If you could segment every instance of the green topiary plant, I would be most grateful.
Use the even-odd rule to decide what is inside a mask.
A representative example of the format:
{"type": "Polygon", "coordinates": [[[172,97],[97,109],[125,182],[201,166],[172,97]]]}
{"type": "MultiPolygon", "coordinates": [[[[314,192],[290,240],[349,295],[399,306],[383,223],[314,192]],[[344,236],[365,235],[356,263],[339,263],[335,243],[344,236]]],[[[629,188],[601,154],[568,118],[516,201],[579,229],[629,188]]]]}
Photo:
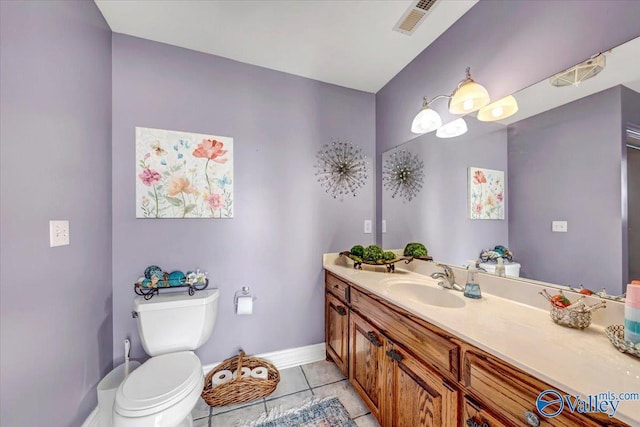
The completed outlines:
{"type": "Polygon", "coordinates": [[[394,252],[390,251],[384,251],[383,255],[383,259],[386,261],[391,261],[395,259],[396,259],[396,255],[394,252]]]}
{"type": "Polygon", "coordinates": [[[365,261],[374,262],[378,261],[383,259],[383,249],[376,245],[371,245],[365,248],[364,247],[363,258],[365,261]]]}
{"type": "Polygon", "coordinates": [[[428,251],[425,246],[421,243],[414,242],[412,243],[408,243],[405,248],[403,252],[404,256],[417,257],[424,257],[428,256],[428,251]]]}
{"type": "Polygon", "coordinates": [[[364,247],[361,245],[356,245],[351,248],[350,253],[352,255],[362,258],[364,253],[364,247]]]}

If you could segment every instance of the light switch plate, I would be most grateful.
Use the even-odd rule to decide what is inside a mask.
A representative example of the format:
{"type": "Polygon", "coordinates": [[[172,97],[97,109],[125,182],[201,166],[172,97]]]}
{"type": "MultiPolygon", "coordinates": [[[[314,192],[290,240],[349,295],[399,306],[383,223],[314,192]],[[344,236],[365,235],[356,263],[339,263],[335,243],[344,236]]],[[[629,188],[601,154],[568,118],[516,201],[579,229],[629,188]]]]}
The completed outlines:
{"type": "Polygon", "coordinates": [[[382,232],[382,233],[386,233],[387,232],[386,225],[386,220],[383,219],[381,224],[382,232]]]}
{"type": "Polygon", "coordinates": [[[568,225],[567,221],[552,221],[552,232],[567,232],[568,230],[568,225]]]}
{"type": "Polygon", "coordinates": [[[69,226],[69,220],[50,220],[50,247],[54,247],[66,245],[70,245],[69,226]]]}
{"type": "Polygon", "coordinates": [[[364,233],[367,234],[371,234],[372,232],[372,221],[370,220],[365,220],[364,223],[364,233]]]}

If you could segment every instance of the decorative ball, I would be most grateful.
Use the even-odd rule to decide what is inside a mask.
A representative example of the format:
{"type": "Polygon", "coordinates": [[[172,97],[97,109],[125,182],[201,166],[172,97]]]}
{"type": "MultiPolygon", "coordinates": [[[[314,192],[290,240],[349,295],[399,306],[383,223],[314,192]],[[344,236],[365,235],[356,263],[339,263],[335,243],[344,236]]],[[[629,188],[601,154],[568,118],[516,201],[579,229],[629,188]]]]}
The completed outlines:
{"type": "Polygon", "coordinates": [[[181,286],[185,284],[185,280],[186,278],[185,274],[181,271],[174,271],[169,274],[168,278],[169,282],[169,286],[173,287],[176,286],[181,286]]]}
{"type": "Polygon", "coordinates": [[[159,279],[163,279],[163,272],[161,268],[157,266],[153,265],[146,267],[144,274],[147,279],[150,279],[155,276],[159,279]]]}
{"type": "Polygon", "coordinates": [[[151,280],[146,278],[141,282],[141,286],[147,288],[151,287],[151,280]]]}

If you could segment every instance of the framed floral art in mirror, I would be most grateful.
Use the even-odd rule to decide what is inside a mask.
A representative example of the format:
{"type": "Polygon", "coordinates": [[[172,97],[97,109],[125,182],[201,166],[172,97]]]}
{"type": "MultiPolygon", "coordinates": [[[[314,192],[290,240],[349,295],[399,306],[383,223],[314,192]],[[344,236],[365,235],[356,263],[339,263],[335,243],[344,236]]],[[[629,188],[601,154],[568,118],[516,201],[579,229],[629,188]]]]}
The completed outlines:
{"type": "Polygon", "coordinates": [[[468,210],[470,219],[498,219],[503,220],[505,217],[505,196],[504,171],[493,170],[474,167],[468,167],[468,210]]]}

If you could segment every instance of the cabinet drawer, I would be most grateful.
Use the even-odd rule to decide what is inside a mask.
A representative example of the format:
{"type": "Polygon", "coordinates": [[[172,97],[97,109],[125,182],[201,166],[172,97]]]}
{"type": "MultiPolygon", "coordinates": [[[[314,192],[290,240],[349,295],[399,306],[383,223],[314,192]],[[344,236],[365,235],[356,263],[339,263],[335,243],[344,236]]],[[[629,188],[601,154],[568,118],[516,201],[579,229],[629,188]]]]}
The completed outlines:
{"type": "Polygon", "coordinates": [[[540,392],[554,388],[542,382],[501,362],[496,361],[482,354],[471,351],[465,351],[462,376],[465,387],[478,400],[484,403],[493,413],[515,425],[526,426],[530,425],[551,426],[596,426],[600,424],[582,415],[572,413],[566,408],[558,415],[552,418],[548,418],[539,414],[536,408],[536,401],[540,392]],[[531,421],[537,419],[538,423],[531,421]]]}
{"type": "Polygon", "coordinates": [[[433,331],[407,317],[409,313],[401,313],[378,301],[375,296],[366,294],[352,287],[350,295],[352,308],[357,310],[377,326],[383,333],[394,341],[400,343],[416,356],[431,365],[439,372],[457,382],[459,374],[459,358],[460,350],[458,345],[439,335],[433,331]]]}
{"type": "Polygon", "coordinates": [[[325,283],[326,289],[334,295],[344,303],[346,304],[350,303],[349,292],[350,287],[348,283],[338,278],[332,274],[326,271],[325,279],[325,283]]]}
{"type": "Polygon", "coordinates": [[[506,424],[498,419],[494,415],[468,396],[465,396],[463,406],[462,423],[463,427],[501,427],[506,424]]]}

